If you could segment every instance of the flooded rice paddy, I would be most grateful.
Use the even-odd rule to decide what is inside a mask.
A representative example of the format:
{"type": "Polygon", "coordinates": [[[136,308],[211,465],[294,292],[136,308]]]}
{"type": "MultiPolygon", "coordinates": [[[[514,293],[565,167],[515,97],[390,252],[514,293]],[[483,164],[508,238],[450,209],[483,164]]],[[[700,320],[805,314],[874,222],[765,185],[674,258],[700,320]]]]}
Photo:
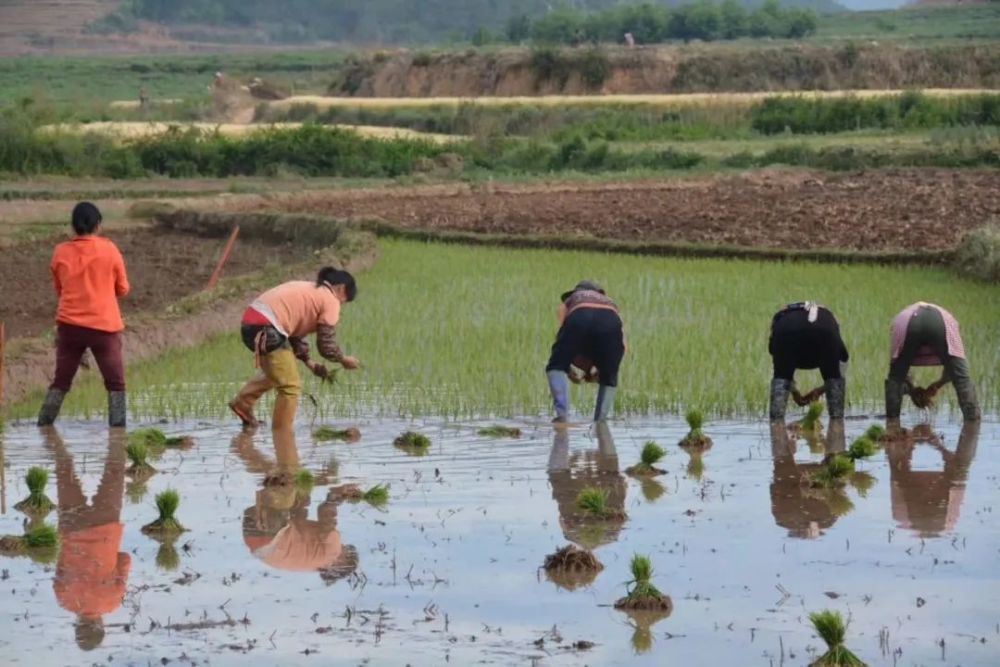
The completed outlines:
{"type": "MultiPolygon", "coordinates": [[[[295,435],[243,434],[230,422],[179,422],[162,425],[169,434],[191,434],[196,444],[188,450],[167,450],[151,462],[158,472],[143,482],[127,476],[123,440],[95,422],[65,421],[56,431],[9,424],[3,435],[3,504],[0,533],[21,534],[25,517],[12,506],[28,494],[23,475],[35,464],[51,472],[46,492],[58,506],[46,520],[60,529],[62,548],[42,563],[26,557],[0,557],[0,653],[10,665],[282,664],[807,665],[825,650],[809,625],[807,613],[830,607],[850,618],[847,645],[870,665],[995,665],[1000,663],[1000,533],[993,507],[1000,497],[1000,421],[965,429],[942,420],[916,445],[893,445],[866,462],[843,491],[818,491],[802,485],[801,473],[823,457],[823,449],[754,421],[709,422],[715,445],[698,460],[675,446],[687,429],[678,417],[613,422],[605,431],[581,425],[560,432],[537,420],[506,422],[523,430],[521,439],[481,438],[476,422],[357,421],[364,437],[357,443],[316,443],[304,419],[295,435]],[[670,615],[630,617],[610,606],[624,594],[633,553],[652,556],[655,585],[673,601],[670,615]],[[593,549],[605,568],[594,576],[548,578],[541,567],[547,555],[570,543],[593,549]],[[140,528],[157,517],[153,496],[169,487],[180,491],[179,521],[189,530],[172,542],[147,537],[140,528]],[[624,517],[595,523],[582,518],[574,500],[584,485],[600,487],[624,517]],[[666,447],[662,476],[641,482],[623,474],[649,438],[666,447]],[[332,489],[344,483],[390,485],[390,502],[382,509],[342,500],[332,489]],[[434,443],[423,457],[393,447],[393,439],[408,428],[428,434],[434,443]],[[301,468],[313,473],[313,489],[273,484],[275,471],[301,468]]],[[[861,434],[872,420],[848,420],[846,443],[861,434]]]]}

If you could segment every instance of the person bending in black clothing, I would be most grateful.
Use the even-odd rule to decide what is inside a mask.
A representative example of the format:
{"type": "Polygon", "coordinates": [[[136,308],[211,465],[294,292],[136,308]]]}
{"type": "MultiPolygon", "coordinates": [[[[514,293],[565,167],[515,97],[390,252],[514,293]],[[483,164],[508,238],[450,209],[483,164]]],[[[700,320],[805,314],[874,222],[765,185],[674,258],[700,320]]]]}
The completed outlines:
{"type": "Polygon", "coordinates": [[[823,390],[811,392],[813,398],[826,393],[828,410],[831,419],[843,419],[846,388],[843,370],[850,357],[841,336],[838,322],[830,310],[812,302],[801,302],[788,305],[773,316],[768,348],[773,360],[773,375],[770,391],[770,417],[772,421],[784,419],[789,392],[793,393],[800,404],[809,403],[808,398],[802,398],[795,389],[794,374],[797,369],[819,369],[824,382],[823,390]]]}

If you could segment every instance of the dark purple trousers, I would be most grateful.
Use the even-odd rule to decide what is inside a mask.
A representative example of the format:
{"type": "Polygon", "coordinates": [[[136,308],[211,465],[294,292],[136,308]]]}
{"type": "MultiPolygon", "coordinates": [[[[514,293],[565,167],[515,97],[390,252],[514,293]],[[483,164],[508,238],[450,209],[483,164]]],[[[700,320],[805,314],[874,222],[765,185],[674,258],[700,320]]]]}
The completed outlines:
{"type": "Polygon", "coordinates": [[[85,351],[90,349],[102,374],[107,391],[125,391],[125,385],[122,338],[121,332],[112,333],[74,325],[59,323],[57,327],[55,376],[50,387],[68,393],[85,351]]]}

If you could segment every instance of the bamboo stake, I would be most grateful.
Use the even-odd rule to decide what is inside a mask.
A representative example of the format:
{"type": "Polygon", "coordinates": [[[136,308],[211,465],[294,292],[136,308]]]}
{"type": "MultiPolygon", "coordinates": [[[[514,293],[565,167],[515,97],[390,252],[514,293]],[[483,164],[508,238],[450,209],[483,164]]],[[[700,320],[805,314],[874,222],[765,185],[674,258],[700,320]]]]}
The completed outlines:
{"type": "Polygon", "coordinates": [[[205,289],[210,290],[215,287],[221,274],[222,270],[230,255],[238,235],[240,228],[238,224],[235,224],[217,265],[211,276],[205,289]]]}

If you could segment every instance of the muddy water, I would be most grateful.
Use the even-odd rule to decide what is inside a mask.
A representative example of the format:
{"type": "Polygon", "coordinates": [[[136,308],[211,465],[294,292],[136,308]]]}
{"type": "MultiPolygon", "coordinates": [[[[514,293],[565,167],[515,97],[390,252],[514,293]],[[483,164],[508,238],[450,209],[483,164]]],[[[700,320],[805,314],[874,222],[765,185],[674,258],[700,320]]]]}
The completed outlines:
{"type": "MultiPolygon", "coordinates": [[[[822,458],[823,447],[791,442],[759,423],[713,423],[707,427],[715,445],[697,461],[674,445],[685,431],[678,419],[613,423],[606,433],[579,426],[557,435],[548,425],[525,423],[519,441],[479,438],[475,424],[359,422],[364,438],[357,444],[315,444],[305,424],[293,437],[243,436],[229,424],[177,423],[164,428],[196,437],[194,449],[163,452],[143,490],[126,476],[122,442],[94,423],[66,423],[55,433],[8,425],[4,441],[4,504],[0,533],[21,533],[23,516],[11,507],[27,493],[22,477],[31,464],[51,471],[47,494],[61,506],[48,517],[64,537],[61,553],[48,565],[24,557],[0,559],[0,652],[6,665],[167,664],[547,664],[806,665],[821,646],[805,615],[827,607],[851,616],[848,645],[870,665],[995,665],[1000,663],[1000,538],[994,507],[1000,497],[1000,423],[990,419],[977,432],[941,422],[936,438],[878,453],[844,491],[820,492],[802,487],[801,472],[822,458]],[[628,560],[635,551],[653,556],[654,582],[674,603],[667,618],[634,620],[609,606],[624,593],[628,560]],[[593,579],[551,581],[539,569],[546,555],[571,541],[593,549],[606,568],[593,579]],[[139,530],[156,516],[153,495],[169,486],[181,492],[178,518],[189,530],[172,543],[161,544],[139,530]],[[581,518],[572,499],[586,485],[599,486],[627,517],[596,524],[581,518]],[[642,444],[653,437],[668,447],[663,476],[642,484],[618,472],[636,461],[642,444]],[[391,502],[383,511],[329,497],[331,486],[391,483],[391,502]],[[300,466],[314,472],[312,493],[264,484],[265,476],[300,466]],[[392,446],[394,435],[413,426],[432,436],[433,446],[425,456],[413,456],[392,446]]],[[[857,436],[868,422],[849,421],[845,441],[857,436]]]]}

